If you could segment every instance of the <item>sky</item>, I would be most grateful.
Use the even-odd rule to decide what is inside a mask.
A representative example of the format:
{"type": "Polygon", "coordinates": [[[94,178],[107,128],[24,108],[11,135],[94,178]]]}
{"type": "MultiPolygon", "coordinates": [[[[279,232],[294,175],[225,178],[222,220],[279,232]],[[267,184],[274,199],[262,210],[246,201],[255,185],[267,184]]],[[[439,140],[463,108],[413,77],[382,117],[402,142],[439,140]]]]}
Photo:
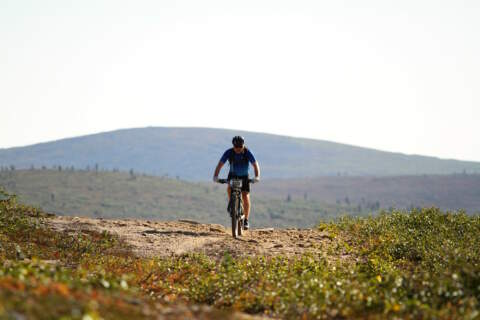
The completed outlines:
{"type": "Polygon", "coordinates": [[[258,0],[146,1],[60,0],[56,1],[0,0],[0,149],[125,128],[155,126],[186,126],[236,129],[326,140],[382,150],[465,160],[480,160],[480,2],[455,0],[351,1],[258,0]]]}

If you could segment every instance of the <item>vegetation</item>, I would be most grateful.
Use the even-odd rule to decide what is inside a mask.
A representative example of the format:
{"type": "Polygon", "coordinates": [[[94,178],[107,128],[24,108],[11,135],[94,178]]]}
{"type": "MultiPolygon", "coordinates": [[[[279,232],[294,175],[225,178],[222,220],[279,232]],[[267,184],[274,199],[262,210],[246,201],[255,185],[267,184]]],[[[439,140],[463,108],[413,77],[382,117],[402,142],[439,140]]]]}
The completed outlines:
{"type": "Polygon", "coordinates": [[[318,227],[328,231],[337,239],[336,246],[328,254],[330,258],[308,255],[290,260],[280,256],[268,260],[262,257],[234,260],[227,254],[219,264],[199,256],[180,258],[160,264],[157,272],[165,276],[165,270],[175,271],[167,275],[176,281],[161,287],[159,291],[187,296],[190,300],[213,304],[219,307],[234,307],[252,313],[260,312],[287,318],[375,318],[382,319],[386,317],[451,319],[473,319],[480,316],[480,248],[480,217],[468,217],[463,213],[442,213],[438,209],[432,208],[419,211],[382,213],[379,217],[359,219],[347,218],[337,223],[322,224],[318,227]],[[339,252],[348,252],[348,255],[339,256],[339,252]]]}
{"type": "MultiPolygon", "coordinates": [[[[362,293],[372,294],[371,299],[367,298],[367,306],[386,312],[399,312],[406,316],[412,317],[445,318],[475,318],[479,317],[480,278],[480,216],[467,216],[464,212],[454,213],[450,212],[444,213],[435,208],[408,211],[383,212],[380,216],[373,218],[347,218],[336,224],[324,224],[319,227],[346,235],[348,239],[347,244],[360,259],[353,272],[372,281],[377,280],[378,284],[362,293]]],[[[352,287],[352,293],[356,289],[352,287]]]]}
{"type": "MultiPolygon", "coordinates": [[[[134,173],[114,172],[79,172],[51,170],[18,170],[14,172],[0,172],[0,182],[9,192],[18,194],[20,201],[38,206],[49,212],[65,215],[80,215],[84,216],[114,218],[133,217],[166,220],[191,219],[207,223],[220,223],[228,226],[229,218],[226,209],[226,186],[195,183],[163,177],[146,176],[134,173]]],[[[257,185],[254,185],[252,194],[253,204],[252,222],[255,226],[300,227],[314,226],[321,219],[331,219],[345,212],[358,215],[357,207],[344,204],[331,204],[298,196],[289,202],[257,194],[257,185]]],[[[365,210],[361,213],[366,214],[365,210]]]]}
{"type": "Polygon", "coordinates": [[[306,199],[327,203],[336,203],[348,206],[359,207],[358,212],[373,212],[379,209],[400,208],[406,209],[435,206],[447,210],[454,210],[463,209],[470,213],[480,212],[480,174],[466,174],[465,173],[448,175],[395,176],[387,177],[362,176],[352,177],[322,177],[303,179],[283,179],[265,180],[255,187],[255,193],[264,197],[282,200],[289,195],[291,199],[306,199]]]}
{"type": "Polygon", "coordinates": [[[368,218],[346,218],[333,223],[323,223],[318,226],[332,238],[328,251],[321,255],[306,254],[295,258],[280,256],[269,258],[262,257],[238,258],[227,254],[217,260],[201,255],[187,255],[161,259],[144,259],[133,256],[123,242],[110,234],[80,231],[57,232],[47,227],[48,215],[35,208],[18,204],[15,197],[3,196],[0,205],[0,318],[17,318],[23,316],[30,318],[97,319],[155,318],[163,312],[169,319],[184,318],[187,311],[192,318],[199,309],[191,307],[195,303],[214,305],[207,317],[220,319],[227,317],[235,310],[258,314],[267,314],[289,319],[394,318],[472,319],[480,317],[480,217],[450,212],[444,213],[435,208],[405,212],[395,211],[368,218]]]}
{"type": "Polygon", "coordinates": [[[16,197],[7,195],[0,189],[1,198],[0,205],[0,319],[18,319],[23,317],[31,319],[149,319],[164,314],[166,319],[177,319],[192,318],[194,314],[208,313],[208,318],[221,319],[226,317],[232,312],[217,310],[203,310],[175,304],[176,312],[166,308],[169,304],[167,300],[156,301],[148,295],[142,286],[152,262],[136,258],[130,253],[127,245],[111,234],[86,231],[57,232],[49,228],[45,221],[51,216],[33,207],[18,204],[16,197]]]}
{"type": "MultiPolygon", "coordinates": [[[[164,177],[147,176],[133,171],[127,172],[77,171],[65,168],[61,171],[48,169],[21,170],[0,172],[0,186],[4,186],[9,192],[17,194],[21,202],[33,204],[47,211],[62,215],[76,215],[112,218],[134,217],[165,220],[191,219],[207,223],[220,223],[228,226],[229,221],[225,209],[226,196],[225,187],[211,183],[196,183],[164,177]]],[[[322,221],[330,220],[344,214],[356,216],[365,216],[392,207],[409,209],[435,205],[445,210],[464,209],[469,213],[480,212],[480,175],[469,175],[462,174],[447,176],[420,176],[398,177],[326,177],[304,180],[265,180],[258,184],[252,186],[253,211],[252,224],[258,227],[311,227],[322,221]]]]}

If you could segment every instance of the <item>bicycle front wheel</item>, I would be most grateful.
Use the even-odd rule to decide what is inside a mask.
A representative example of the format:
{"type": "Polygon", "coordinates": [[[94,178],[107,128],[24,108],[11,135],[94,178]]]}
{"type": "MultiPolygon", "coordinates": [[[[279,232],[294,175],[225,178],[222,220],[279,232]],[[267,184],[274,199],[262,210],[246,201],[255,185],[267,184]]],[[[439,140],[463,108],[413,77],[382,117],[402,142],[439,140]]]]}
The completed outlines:
{"type": "Polygon", "coordinates": [[[231,212],[231,216],[232,236],[235,238],[237,238],[238,234],[238,211],[238,200],[236,197],[233,201],[233,207],[231,212]]]}
{"type": "Polygon", "coordinates": [[[243,220],[241,219],[236,220],[238,221],[237,224],[237,232],[239,236],[241,236],[243,232],[243,220]]]}
{"type": "Polygon", "coordinates": [[[242,217],[244,213],[243,211],[243,207],[241,199],[240,200],[238,204],[238,206],[237,213],[238,211],[237,228],[237,232],[239,236],[241,236],[243,232],[243,222],[244,224],[242,217]]]}

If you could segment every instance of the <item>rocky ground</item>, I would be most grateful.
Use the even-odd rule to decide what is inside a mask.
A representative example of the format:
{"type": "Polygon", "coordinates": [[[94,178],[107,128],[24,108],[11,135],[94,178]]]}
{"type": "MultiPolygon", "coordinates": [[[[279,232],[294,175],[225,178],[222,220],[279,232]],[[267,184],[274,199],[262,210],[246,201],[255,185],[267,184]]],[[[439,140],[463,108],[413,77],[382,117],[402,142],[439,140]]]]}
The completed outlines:
{"type": "Polygon", "coordinates": [[[101,231],[107,231],[119,235],[127,244],[131,245],[134,253],[143,257],[164,257],[193,252],[201,252],[212,258],[222,257],[227,252],[234,256],[247,256],[263,255],[268,256],[280,254],[288,256],[297,255],[309,252],[325,255],[327,249],[334,240],[327,232],[323,232],[316,229],[275,229],[271,228],[253,229],[244,232],[242,236],[236,239],[232,237],[230,230],[219,224],[204,224],[194,221],[187,220],[171,221],[156,221],[133,219],[99,219],[79,217],[56,216],[50,220],[52,227],[60,231],[75,231],[79,229],[87,229],[101,231]]]}

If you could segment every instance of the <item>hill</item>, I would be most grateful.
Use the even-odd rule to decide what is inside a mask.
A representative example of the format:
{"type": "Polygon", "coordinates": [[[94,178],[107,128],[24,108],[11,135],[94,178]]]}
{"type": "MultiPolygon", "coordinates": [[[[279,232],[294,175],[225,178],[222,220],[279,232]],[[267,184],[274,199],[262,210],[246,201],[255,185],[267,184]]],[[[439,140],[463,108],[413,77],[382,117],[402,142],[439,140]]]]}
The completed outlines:
{"type": "MultiPolygon", "coordinates": [[[[175,179],[120,172],[100,172],[44,170],[16,170],[7,172],[0,172],[0,184],[10,192],[17,194],[20,200],[61,215],[69,215],[110,218],[121,218],[132,217],[159,220],[191,219],[207,223],[217,223],[225,225],[229,223],[225,208],[226,204],[225,186],[209,183],[190,182],[175,179]]],[[[252,186],[252,224],[258,227],[311,227],[322,221],[332,219],[345,214],[361,216],[392,207],[401,208],[409,208],[427,206],[436,206],[445,210],[465,209],[469,213],[480,212],[480,175],[462,175],[376,177],[324,177],[309,179],[264,180],[252,186]]]]}
{"type": "Polygon", "coordinates": [[[392,207],[405,209],[416,207],[428,207],[435,206],[447,210],[454,210],[463,209],[470,213],[480,212],[480,175],[455,174],[452,175],[389,176],[385,177],[326,177],[295,179],[276,179],[266,180],[256,186],[256,193],[265,197],[282,200],[289,194],[291,199],[301,199],[305,198],[315,201],[330,203],[338,203],[358,207],[360,212],[364,209],[374,211],[379,208],[387,209],[392,207]]]}
{"type": "Polygon", "coordinates": [[[133,170],[156,175],[180,176],[183,180],[210,180],[214,168],[225,149],[231,146],[231,137],[237,134],[245,136],[247,144],[254,152],[261,165],[263,178],[289,178],[344,175],[403,175],[467,173],[480,172],[480,163],[440,159],[432,157],[386,152],[319,140],[305,139],[269,134],[218,129],[148,127],[144,128],[119,130],[21,147],[0,150],[0,166],[14,166],[18,168],[64,166],[86,169],[87,165],[91,168],[118,169],[124,171],[133,170]]]}

